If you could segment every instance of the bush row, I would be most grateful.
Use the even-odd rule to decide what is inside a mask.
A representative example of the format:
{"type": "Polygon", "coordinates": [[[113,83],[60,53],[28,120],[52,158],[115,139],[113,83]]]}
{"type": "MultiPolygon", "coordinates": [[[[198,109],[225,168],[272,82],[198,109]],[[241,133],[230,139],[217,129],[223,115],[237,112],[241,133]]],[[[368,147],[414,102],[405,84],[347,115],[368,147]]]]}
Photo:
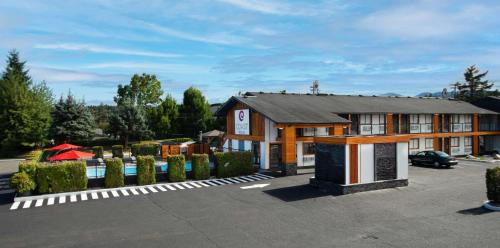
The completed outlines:
{"type": "Polygon", "coordinates": [[[161,140],[162,141],[166,142],[181,143],[192,141],[192,139],[190,138],[186,138],[180,137],[182,138],[173,138],[161,140]]]}
{"type": "Polygon", "coordinates": [[[30,151],[27,155],[26,153],[25,159],[31,161],[36,161],[36,162],[40,161],[41,158],[43,153],[43,150],[32,150],[34,151],[30,151]]]}
{"type": "Polygon", "coordinates": [[[122,159],[118,158],[114,158],[110,159],[105,159],[106,170],[105,171],[105,187],[109,188],[120,187],[124,186],[124,181],[123,164],[122,159]]]}
{"type": "Polygon", "coordinates": [[[192,170],[193,178],[196,180],[204,180],[209,178],[210,176],[209,159],[208,154],[192,154],[192,170]]]}
{"type": "Polygon", "coordinates": [[[184,181],[186,180],[185,165],[185,159],[183,155],[173,155],[167,157],[168,166],[168,170],[167,174],[169,182],[179,182],[184,181]]]}
{"type": "Polygon", "coordinates": [[[217,177],[231,177],[243,175],[248,175],[254,173],[254,168],[252,164],[252,153],[245,151],[241,151],[237,152],[216,152],[214,155],[215,158],[216,172],[217,177]]]}
{"type": "Polygon", "coordinates": [[[54,164],[46,163],[39,163],[36,167],[36,182],[38,193],[53,193],[75,191],[87,189],[87,182],[86,165],[84,161],[66,161],[54,164]]]}
{"type": "Polygon", "coordinates": [[[155,162],[155,158],[152,156],[138,156],[137,159],[137,181],[138,185],[143,185],[152,184],[156,183],[156,175],[155,162]]]}
{"type": "Polygon", "coordinates": [[[159,154],[160,150],[160,145],[157,143],[149,142],[145,143],[133,144],[131,146],[131,150],[132,156],[148,156],[146,155],[156,156],[159,154]]]}
{"type": "Polygon", "coordinates": [[[495,167],[493,168],[488,168],[486,171],[486,178],[487,196],[489,200],[493,202],[500,203],[500,167],[495,167]]]}

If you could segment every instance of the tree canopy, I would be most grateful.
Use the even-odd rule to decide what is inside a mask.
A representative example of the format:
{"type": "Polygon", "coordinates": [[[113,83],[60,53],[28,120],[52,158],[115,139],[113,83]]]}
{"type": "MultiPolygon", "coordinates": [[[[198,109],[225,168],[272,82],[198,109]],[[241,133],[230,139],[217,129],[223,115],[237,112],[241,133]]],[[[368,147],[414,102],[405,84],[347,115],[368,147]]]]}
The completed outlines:
{"type": "Polygon", "coordinates": [[[210,106],[200,90],[193,87],[189,87],[184,93],[183,103],[181,107],[181,115],[183,127],[183,133],[189,137],[195,138],[198,137],[200,131],[202,132],[206,131],[211,127],[213,122],[213,118],[212,114],[210,110],[210,106]]]}
{"type": "Polygon", "coordinates": [[[118,85],[117,96],[113,98],[115,102],[119,105],[127,101],[131,101],[132,104],[142,106],[151,105],[155,105],[161,102],[161,95],[164,93],[161,89],[161,82],[157,79],[155,75],[143,73],[142,75],[134,74],[131,79],[130,83],[127,85],[118,85]]]}
{"type": "Polygon", "coordinates": [[[151,137],[151,132],[148,127],[145,117],[144,111],[142,107],[133,103],[131,100],[124,99],[117,107],[117,108],[113,115],[111,116],[109,126],[108,132],[115,136],[119,136],[123,141],[126,148],[130,138],[142,139],[151,137]]]}
{"type": "Polygon", "coordinates": [[[52,114],[53,122],[50,132],[51,136],[55,139],[57,143],[68,142],[72,142],[86,140],[92,137],[94,133],[94,120],[92,115],[83,101],[78,102],[70,92],[64,100],[62,96],[58,103],[54,107],[52,114]]]}
{"type": "Polygon", "coordinates": [[[488,91],[495,85],[488,80],[483,78],[487,77],[488,71],[484,72],[480,72],[480,71],[474,64],[465,70],[464,75],[465,82],[463,83],[457,82],[455,85],[458,91],[457,93],[457,97],[462,100],[469,101],[473,101],[486,96],[490,93],[488,91]]]}
{"type": "Polygon", "coordinates": [[[167,95],[163,101],[156,108],[152,108],[150,114],[150,125],[155,134],[156,138],[163,138],[172,137],[176,133],[178,126],[179,108],[177,103],[175,99],[171,95],[167,95]]]}
{"type": "Polygon", "coordinates": [[[16,150],[24,146],[41,145],[46,141],[47,135],[47,131],[50,125],[51,121],[50,113],[52,101],[52,93],[45,83],[33,84],[29,72],[25,67],[25,62],[21,62],[18,52],[14,50],[9,53],[5,69],[0,80],[0,147],[3,151],[8,150],[16,150]]]}

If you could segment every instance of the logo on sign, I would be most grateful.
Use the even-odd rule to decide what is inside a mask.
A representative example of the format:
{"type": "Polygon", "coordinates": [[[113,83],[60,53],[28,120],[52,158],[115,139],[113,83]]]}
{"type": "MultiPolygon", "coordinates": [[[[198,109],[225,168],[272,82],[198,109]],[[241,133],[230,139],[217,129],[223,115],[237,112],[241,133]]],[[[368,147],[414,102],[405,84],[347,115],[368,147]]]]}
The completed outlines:
{"type": "Polygon", "coordinates": [[[240,109],[238,116],[239,120],[242,121],[243,121],[245,116],[244,111],[241,111],[240,109]]]}

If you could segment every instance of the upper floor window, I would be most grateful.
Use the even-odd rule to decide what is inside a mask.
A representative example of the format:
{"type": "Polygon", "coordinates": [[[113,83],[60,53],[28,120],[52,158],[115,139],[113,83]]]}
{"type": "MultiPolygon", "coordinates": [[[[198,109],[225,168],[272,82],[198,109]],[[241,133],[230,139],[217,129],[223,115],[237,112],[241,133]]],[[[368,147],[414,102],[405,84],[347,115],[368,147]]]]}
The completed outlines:
{"type": "Polygon", "coordinates": [[[386,122],[385,115],[383,114],[364,114],[360,115],[360,134],[363,135],[381,134],[385,134],[385,126],[386,122]]]}
{"type": "Polygon", "coordinates": [[[412,114],[411,116],[410,114],[410,133],[431,133],[432,131],[432,115],[428,114],[419,114],[421,115],[416,114],[412,114]]]}

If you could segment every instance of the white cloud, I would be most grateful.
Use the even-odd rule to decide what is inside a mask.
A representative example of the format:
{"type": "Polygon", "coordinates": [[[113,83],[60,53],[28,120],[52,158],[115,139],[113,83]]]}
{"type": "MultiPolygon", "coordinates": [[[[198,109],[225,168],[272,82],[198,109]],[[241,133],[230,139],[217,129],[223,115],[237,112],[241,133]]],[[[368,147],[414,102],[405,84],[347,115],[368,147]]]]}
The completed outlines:
{"type": "Polygon", "coordinates": [[[71,70],[56,68],[42,67],[34,66],[30,66],[30,73],[35,80],[40,81],[44,80],[50,83],[55,82],[83,82],[100,81],[104,81],[108,82],[113,81],[118,82],[118,81],[126,79],[126,77],[122,75],[100,74],[96,73],[86,72],[71,70]]]}
{"type": "Polygon", "coordinates": [[[294,5],[290,4],[285,4],[285,2],[278,2],[266,0],[265,1],[261,0],[218,0],[221,2],[235,6],[242,9],[258,12],[266,14],[279,15],[302,16],[312,16],[325,11],[330,11],[329,9],[327,10],[320,8],[316,8],[309,5],[303,5],[295,3],[294,5]]]}
{"type": "Polygon", "coordinates": [[[128,62],[112,62],[108,63],[102,63],[90,64],[83,67],[93,69],[107,69],[111,68],[120,69],[147,69],[159,71],[163,72],[186,73],[204,73],[212,71],[209,67],[188,64],[154,63],[129,62],[128,62]]]}
{"type": "Polygon", "coordinates": [[[380,11],[367,16],[359,21],[359,26],[363,29],[368,30],[385,35],[403,38],[423,38],[444,37],[476,29],[488,19],[492,13],[488,7],[479,5],[469,5],[459,9],[452,10],[453,8],[436,4],[433,1],[429,2],[424,1],[418,4],[406,5],[380,11]]]}
{"type": "Polygon", "coordinates": [[[129,49],[116,48],[106,47],[89,44],[67,43],[61,43],[57,44],[37,44],[33,47],[40,49],[60,50],[75,51],[80,51],[96,53],[105,53],[112,54],[129,55],[136,56],[155,57],[170,58],[181,57],[182,55],[170,53],[165,53],[148,51],[129,49]]]}
{"type": "Polygon", "coordinates": [[[151,30],[168,35],[174,37],[187,40],[209,43],[225,45],[233,45],[240,44],[248,42],[248,39],[244,37],[232,35],[227,33],[222,32],[205,35],[199,35],[185,32],[152,23],[143,22],[143,24],[147,26],[151,30]]]}

